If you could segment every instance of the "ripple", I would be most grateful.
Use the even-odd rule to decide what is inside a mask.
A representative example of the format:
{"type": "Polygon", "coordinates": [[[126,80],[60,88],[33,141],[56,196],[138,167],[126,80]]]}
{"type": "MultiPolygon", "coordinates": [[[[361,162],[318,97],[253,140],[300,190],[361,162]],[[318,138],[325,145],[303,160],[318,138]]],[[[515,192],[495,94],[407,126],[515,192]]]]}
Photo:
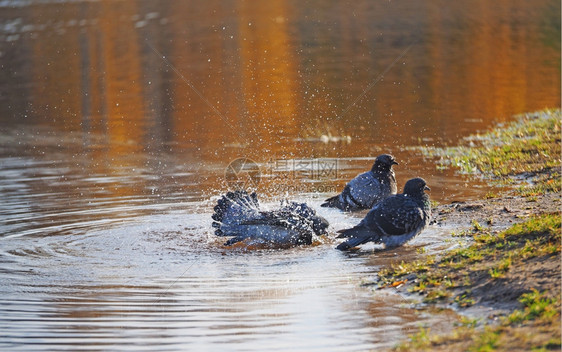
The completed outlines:
{"type": "MultiPolygon", "coordinates": [[[[224,350],[225,346],[237,346],[239,350],[256,351],[273,339],[277,342],[270,350],[328,350],[356,351],[393,345],[393,341],[404,336],[414,327],[413,321],[418,319],[409,308],[400,305],[402,298],[387,296],[373,299],[373,290],[360,287],[360,281],[375,274],[378,267],[395,258],[397,254],[383,252],[372,258],[372,247],[353,254],[343,254],[333,250],[334,240],[332,236],[321,239],[316,245],[286,249],[266,248],[251,250],[245,247],[227,248],[222,245],[223,239],[214,236],[210,218],[216,194],[204,196],[207,200],[200,203],[199,196],[169,192],[165,199],[148,194],[96,194],[96,187],[117,183],[134,184],[139,180],[153,180],[158,178],[138,175],[71,177],[64,184],[50,174],[58,165],[50,165],[51,172],[41,171],[45,164],[12,160],[8,173],[0,173],[0,185],[6,185],[6,203],[0,207],[3,233],[0,237],[0,272],[3,282],[0,292],[0,328],[4,333],[0,347],[11,350],[74,350],[83,348],[90,350],[168,350],[189,349],[224,350]],[[95,194],[83,198],[71,198],[67,189],[71,185],[80,188],[80,194],[95,194]],[[49,192],[35,192],[37,183],[49,183],[49,192]]],[[[358,223],[365,213],[348,214],[320,207],[322,196],[305,193],[298,200],[309,202],[323,216],[330,219],[332,233],[358,223]]],[[[400,249],[400,258],[416,258],[416,246],[440,247],[443,233],[433,229],[414,241],[411,247],[400,249]]],[[[264,199],[263,208],[278,207],[278,201],[264,199]]],[[[175,177],[193,177],[190,172],[175,177]]]]}

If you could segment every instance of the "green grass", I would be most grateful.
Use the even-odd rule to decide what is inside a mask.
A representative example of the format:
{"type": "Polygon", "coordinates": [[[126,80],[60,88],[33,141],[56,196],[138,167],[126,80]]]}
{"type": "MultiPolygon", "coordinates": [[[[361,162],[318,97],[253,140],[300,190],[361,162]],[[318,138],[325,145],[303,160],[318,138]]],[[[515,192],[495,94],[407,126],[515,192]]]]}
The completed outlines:
{"type": "Polygon", "coordinates": [[[542,319],[549,319],[555,317],[559,312],[557,307],[560,302],[555,298],[546,297],[546,294],[533,289],[532,292],[522,295],[519,300],[524,306],[524,310],[516,310],[506,318],[508,324],[513,323],[520,323],[527,320],[542,319]]]}
{"type": "MultiPolygon", "coordinates": [[[[510,287],[516,287],[522,275],[536,275],[534,269],[528,269],[527,265],[543,265],[545,272],[552,272],[560,260],[562,217],[560,213],[530,215],[525,221],[500,232],[491,230],[492,219],[483,224],[473,220],[471,228],[452,234],[471,243],[443,254],[440,259],[433,256],[418,261],[393,265],[379,273],[382,285],[391,286],[395,283],[403,283],[406,276],[410,279],[406,286],[410,292],[421,295],[423,301],[428,304],[456,305],[463,308],[477,304],[489,288],[499,288],[500,292],[509,292],[510,287]]],[[[464,173],[477,175],[503,186],[510,186],[522,197],[521,201],[531,204],[538,201],[540,196],[547,193],[559,193],[562,189],[560,150],[562,112],[558,110],[546,110],[521,116],[515,122],[502,126],[482,135],[470,137],[463,146],[444,148],[423,148],[424,155],[438,159],[438,169],[453,167],[464,173]]],[[[428,327],[423,329],[398,346],[395,350],[460,351],[506,351],[517,350],[540,351],[560,351],[561,345],[560,311],[561,307],[559,290],[541,292],[532,286],[516,292],[523,292],[518,299],[520,306],[493,323],[489,321],[478,323],[464,317],[449,335],[432,335],[428,327]]],[[[497,198],[502,196],[489,191],[485,198],[497,198]]],[[[525,282],[540,284],[541,280],[537,275],[537,280],[533,279],[525,282]]]]}
{"type": "Polygon", "coordinates": [[[430,334],[430,330],[426,328],[422,327],[420,327],[418,332],[410,336],[410,346],[414,348],[423,348],[428,347],[431,345],[430,334]]]}
{"type": "MultiPolygon", "coordinates": [[[[551,258],[556,261],[561,250],[561,238],[562,216],[558,214],[546,214],[538,216],[534,216],[499,233],[490,232],[487,228],[475,224],[467,234],[475,240],[467,247],[452,250],[439,259],[433,257],[408,263],[402,262],[380,272],[381,282],[389,284],[402,280],[405,276],[415,274],[416,278],[409,286],[409,292],[420,294],[424,303],[456,304],[460,308],[468,307],[476,303],[478,299],[473,293],[472,288],[475,280],[496,280],[504,277],[515,268],[524,266],[527,261],[536,257],[551,258]]],[[[446,343],[456,344],[460,340],[464,341],[461,350],[474,351],[483,351],[510,350],[513,338],[526,346],[528,350],[547,351],[555,347],[560,349],[560,338],[545,340],[544,333],[538,338],[533,335],[533,329],[559,332],[560,310],[560,297],[558,292],[541,292],[530,288],[530,292],[522,294],[519,298],[522,308],[516,310],[504,317],[499,325],[491,325],[483,324],[485,328],[478,328],[476,323],[461,323],[450,336],[430,335],[428,329],[418,332],[408,341],[399,345],[396,350],[432,350],[446,343]]]]}
{"type": "Polygon", "coordinates": [[[560,253],[561,231],[562,218],[560,214],[548,214],[532,217],[520,224],[516,224],[502,232],[494,233],[480,226],[474,226],[474,230],[470,233],[474,241],[470,246],[457,248],[445,254],[438,260],[433,256],[420,260],[395,264],[379,272],[379,277],[383,285],[388,285],[395,281],[399,281],[409,274],[416,274],[415,284],[410,288],[410,292],[425,293],[427,301],[434,301],[447,297],[463,306],[469,305],[470,300],[465,291],[455,292],[455,289],[464,288],[471,285],[470,277],[486,272],[491,279],[502,278],[514,265],[524,265],[522,261],[541,256],[547,256],[560,253]],[[453,290],[445,294],[442,290],[453,290]]]}
{"type": "Polygon", "coordinates": [[[432,334],[429,328],[420,327],[418,331],[410,336],[409,340],[399,344],[394,350],[399,351],[446,351],[457,350],[478,352],[523,350],[534,351],[559,351],[561,347],[560,330],[560,297],[549,297],[545,292],[533,291],[522,295],[519,300],[524,306],[501,320],[499,324],[480,323],[478,319],[472,319],[462,316],[451,333],[444,335],[432,334]]]}
{"type": "MultiPolygon", "coordinates": [[[[553,109],[522,115],[514,122],[491,131],[482,135],[471,136],[465,145],[443,148],[423,147],[422,152],[428,157],[437,158],[438,169],[450,167],[456,167],[461,173],[479,175],[502,185],[520,184],[523,178],[533,180],[532,184],[524,183],[517,188],[517,192],[524,196],[533,196],[550,192],[560,192],[562,188],[562,180],[560,176],[560,137],[562,114],[560,109],[553,109]]],[[[486,198],[497,197],[492,192],[486,198]]]]}
{"type": "Polygon", "coordinates": [[[406,262],[402,261],[401,263],[392,265],[388,268],[382,269],[379,273],[379,277],[384,280],[383,284],[387,284],[391,282],[393,277],[399,277],[413,272],[420,273],[428,270],[430,265],[435,262],[435,256],[426,256],[423,260],[419,260],[411,262],[406,262]]]}

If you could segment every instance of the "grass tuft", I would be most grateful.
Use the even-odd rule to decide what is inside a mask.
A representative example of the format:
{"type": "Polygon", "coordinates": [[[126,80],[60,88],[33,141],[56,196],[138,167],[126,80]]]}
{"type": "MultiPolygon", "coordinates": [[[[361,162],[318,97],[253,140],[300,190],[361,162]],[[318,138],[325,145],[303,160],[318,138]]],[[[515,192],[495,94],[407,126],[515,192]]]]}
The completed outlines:
{"type": "MultiPolygon", "coordinates": [[[[459,307],[468,307],[478,303],[480,299],[494,299],[498,291],[511,302],[520,293],[518,301],[522,307],[495,320],[478,323],[467,318],[462,319],[450,335],[431,335],[429,329],[422,328],[407,341],[397,346],[398,350],[449,351],[509,351],[513,350],[542,351],[561,350],[560,318],[561,306],[560,292],[551,288],[552,278],[545,287],[552,291],[540,291],[535,288],[522,286],[532,284],[542,285],[539,276],[555,271],[560,260],[562,217],[560,213],[530,215],[525,221],[500,232],[494,231],[476,221],[472,221],[472,227],[452,235],[472,240],[471,244],[450,251],[438,259],[434,257],[410,263],[403,262],[380,273],[382,282],[401,282],[401,278],[408,275],[407,290],[421,295],[425,303],[455,304],[459,307]],[[534,276],[531,280],[521,279],[526,275],[534,276]],[[545,271],[536,271],[536,264],[545,271]]],[[[423,148],[425,155],[439,159],[438,168],[456,167],[462,172],[481,176],[503,186],[512,186],[517,194],[524,197],[521,201],[534,205],[544,193],[561,193],[562,185],[560,151],[562,113],[560,109],[542,111],[522,116],[516,121],[479,136],[471,137],[466,146],[447,148],[423,148]]],[[[497,198],[497,194],[489,193],[485,198],[497,198]]],[[[494,220],[490,219],[485,224],[491,226],[494,220]]]]}
{"type": "MultiPolygon", "coordinates": [[[[425,303],[453,303],[460,307],[469,307],[478,302],[472,291],[473,279],[477,280],[484,273],[492,280],[504,278],[515,267],[522,267],[531,258],[542,256],[549,256],[560,253],[560,236],[562,221],[562,215],[557,213],[530,217],[527,221],[517,224],[499,233],[492,233],[486,228],[473,225],[470,235],[474,238],[474,243],[467,247],[453,250],[438,260],[434,257],[409,263],[403,262],[379,273],[383,281],[396,281],[407,275],[416,274],[414,282],[409,288],[410,292],[421,294],[425,303]]],[[[470,340],[469,345],[461,347],[465,351],[480,351],[510,350],[511,333],[517,330],[517,338],[531,350],[543,351],[560,345],[560,339],[551,339],[547,341],[535,338],[527,325],[538,326],[555,326],[560,319],[560,297],[532,289],[518,297],[523,309],[517,309],[502,319],[500,325],[484,325],[484,329],[478,329],[475,322],[462,324],[454,330],[451,336],[430,336],[428,328],[413,336],[409,341],[398,346],[397,350],[431,350],[444,341],[457,341],[461,335],[463,341],[470,340]]]]}
{"type": "MultiPolygon", "coordinates": [[[[485,134],[471,137],[465,145],[453,147],[439,148],[423,147],[422,151],[426,157],[436,158],[439,169],[454,167],[458,169],[461,173],[477,175],[493,180],[500,185],[518,184],[527,181],[516,189],[521,196],[530,197],[550,192],[560,192],[562,188],[562,180],[560,176],[560,137],[562,114],[561,109],[553,109],[522,115],[516,121],[501,128],[497,128],[485,134]]],[[[495,194],[491,193],[486,198],[494,198],[495,194]]]]}

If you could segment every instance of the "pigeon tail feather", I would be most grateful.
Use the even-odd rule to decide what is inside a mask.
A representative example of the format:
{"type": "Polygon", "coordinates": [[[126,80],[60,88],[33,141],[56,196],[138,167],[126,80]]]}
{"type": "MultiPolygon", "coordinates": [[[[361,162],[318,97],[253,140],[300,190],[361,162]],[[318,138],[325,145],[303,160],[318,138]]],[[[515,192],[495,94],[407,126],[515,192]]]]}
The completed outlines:
{"type": "Polygon", "coordinates": [[[321,207],[334,207],[339,208],[340,206],[340,195],[336,195],[336,196],[326,199],[321,205],[321,207]]]}
{"type": "Polygon", "coordinates": [[[335,248],[342,251],[348,250],[359,245],[370,241],[371,239],[368,237],[353,237],[340,244],[335,248]]]}
{"type": "Polygon", "coordinates": [[[224,231],[223,227],[226,225],[230,226],[244,223],[259,216],[259,205],[256,193],[249,194],[245,191],[236,191],[234,192],[229,192],[221,197],[214,208],[214,213],[212,216],[213,221],[212,226],[216,229],[214,233],[218,236],[232,236],[228,231],[224,231]]]}
{"type": "Polygon", "coordinates": [[[352,228],[340,230],[338,231],[339,235],[338,234],[337,238],[361,237],[365,237],[370,238],[374,236],[374,235],[377,236],[373,232],[360,224],[352,228]]]}

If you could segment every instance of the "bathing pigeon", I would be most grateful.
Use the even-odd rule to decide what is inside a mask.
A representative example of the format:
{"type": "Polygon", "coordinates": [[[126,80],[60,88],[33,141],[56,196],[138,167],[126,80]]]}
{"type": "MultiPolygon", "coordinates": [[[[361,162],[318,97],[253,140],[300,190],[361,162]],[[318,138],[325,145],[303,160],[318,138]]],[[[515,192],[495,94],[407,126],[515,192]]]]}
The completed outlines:
{"type": "Polygon", "coordinates": [[[345,211],[353,210],[370,209],[378,202],[391,195],[396,194],[397,190],[395,175],[392,166],[398,164],[392,155],[384,154],[377,157],[371,170],[357,176],[348,183],[340,194],[326,200],[321,206],[324,207],[335,207],[345,211]]]}
{"type": "Polygon", "coordinates": [[[224,245],[231,245],[248,238],[262,240],[276,244],[289,244],[294,245],[311,244],[313,235],[323,235],[330,224],[305,203],[285,202],[279,209],[271,211],[261,211],[256,193],[249,194],[245,191],[229,192],[221,197],[214,208],[213,221],[212,225],[215,229],[216,236],[232,237],[224,245]]]}
{"type": "Polygon", "coordinates": [[[421,232],[429,223],[431,215],[430,201],[428,196],[423,190],[430,190],[423,178],[412,178],[405,185],[403,194],[392,195],[376,205],[357,226],[349,229],[339,231],[340,235],[337,238],[350,238],[336,247],[340,250],[346,250],[359,245],[370,241],[384,244],[386,248],[400,246],[408,241],[421,232]]]}

